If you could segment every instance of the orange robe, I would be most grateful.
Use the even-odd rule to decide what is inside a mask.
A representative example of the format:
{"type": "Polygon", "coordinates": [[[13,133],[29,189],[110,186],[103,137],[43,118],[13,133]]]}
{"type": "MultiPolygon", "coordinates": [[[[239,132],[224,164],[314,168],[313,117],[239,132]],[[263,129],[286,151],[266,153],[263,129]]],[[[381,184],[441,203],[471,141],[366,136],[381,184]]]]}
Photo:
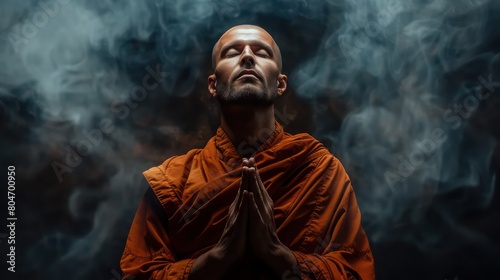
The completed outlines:
{"type": "MultiPolygon", "coordinates": [[[[276,129],[271,136],[259,149],[254,156],[263,183],[273,201],[277,234],[281,242],[293,252],[299,265],[277,278],[272,278],[268,269],[252,261],[230,272],[226,279],[300,279],[296,274],[301,273],[303,279],[374,279],[374,263],[368,240],[361,226],[361,216],[349,178],[340,162],[319,142],[307,134],[289,135],[276,121],[276,129]]],[[[229,206],[235,198],[240,184],[242,160],[224,131],[220,128],[203,149],[190,150],[187,154],[170,158],[160,165],[143,172],[150,186],[139,206],[132,224],[121,261],[121,267],[126,279],[187,279],[195,258],[209,250],[219,241],[227,220],[229,206]]]]}

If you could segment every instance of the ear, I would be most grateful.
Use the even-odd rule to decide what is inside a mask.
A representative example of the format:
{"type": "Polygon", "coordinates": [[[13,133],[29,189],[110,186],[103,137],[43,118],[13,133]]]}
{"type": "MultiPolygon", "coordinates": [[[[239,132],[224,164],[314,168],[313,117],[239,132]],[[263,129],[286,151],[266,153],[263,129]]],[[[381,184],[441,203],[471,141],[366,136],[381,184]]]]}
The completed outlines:
{"type": "Polygon", "coordinates": [[[216,92],[216,78],[215,74],[212,74],[208,76],[208,89],[212,97],[216,97],[217,93],[216,92]]]}
{"type": "Polygon", "coordinates": [[[278,96],[281,96],[285,91],[287,87],[287,76],[283,74],[280,74],[278,77],[278,96]]]}

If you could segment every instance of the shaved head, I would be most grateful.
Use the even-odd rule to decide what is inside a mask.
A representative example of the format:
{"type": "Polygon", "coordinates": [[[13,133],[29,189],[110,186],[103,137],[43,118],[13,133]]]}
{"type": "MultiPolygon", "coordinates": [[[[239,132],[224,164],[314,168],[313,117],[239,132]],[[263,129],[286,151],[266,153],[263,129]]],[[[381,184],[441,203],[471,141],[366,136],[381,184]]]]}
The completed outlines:
{"type": "Polygon", "coordinates": [[[228,37],[235,34],[259,34],[262,39],[268,43],[269,43],[275,55],[274,58],[281,73],[282,67],[282,61],[281,54],[280,50],[278,46],[271,35],[264,29],[258,26],[254,25],[239,25],[231,28],[224,33],[219,39],[216,43],[213,48],[212,55],[212,67],[214,70],[220,58],[221,52],[222,49],[227,42],[228,37]]]}
{"type": "Polygon", "coordinates": [[[226,106],[271,106],[276,98],[282,95],[286,88],[287,76],[281,73],[282,65],[281,53],[272,36],[262,28],[254,25],[238,25],[226,31],[219,39],[213,48],[212,55],[213,73],[208,78],[210,93],[226,106]]]}

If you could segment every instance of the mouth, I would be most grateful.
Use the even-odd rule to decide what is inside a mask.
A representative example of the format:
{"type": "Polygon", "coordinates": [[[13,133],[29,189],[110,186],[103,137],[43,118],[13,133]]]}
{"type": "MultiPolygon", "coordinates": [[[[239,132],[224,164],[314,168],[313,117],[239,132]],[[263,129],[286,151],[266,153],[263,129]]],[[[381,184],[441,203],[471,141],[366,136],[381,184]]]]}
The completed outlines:
{"type": "Polygon", "coordinates": [[[259,79],[259,78],[256,72],[252,70],[243,70],[237,75],[236,80],[243,78],[254,78],[259,79]]]}

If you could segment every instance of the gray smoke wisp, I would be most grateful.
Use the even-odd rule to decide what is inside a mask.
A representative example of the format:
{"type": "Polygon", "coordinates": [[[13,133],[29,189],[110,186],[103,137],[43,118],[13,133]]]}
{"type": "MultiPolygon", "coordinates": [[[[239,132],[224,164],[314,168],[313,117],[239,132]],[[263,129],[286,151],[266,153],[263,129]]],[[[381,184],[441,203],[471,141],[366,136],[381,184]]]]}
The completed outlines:
{"type": "Polygon", "coordinates": [[[25,262],[22,267],[27,276],[39,279],[62,279],[117,278],[118,263],[133,215],[145,188],[141,172],[170,156],[203,146],[213,132],[214,124],[208,117],[211,113],[204,100],[212,46],[223,31],[236,24],[254,23],[269,29],[280,45],[292,92],[312,114],[313,135],[324,142],[347,168],[354,184],[367,233],[374,246],[386,242],[409,241],[424,252],[443,242],[451,228],[461,237],[442,246],[446,249],[465,241],[487,247],[492,256],[500,248],[486,236],[459,222],[467,212],[488,207],[492,201],[495,181],[491,163],[496,141],[491,134],[472,125],[472,121],[498,93],[500,85],[500,56],[486,48],[491,34],[492,12],[500,9],[499,3],[491,0],[387,1],[378,0],[344,1],[212,1],[208,0],[88,1],[65,0],[21,1],[5,0],[0,6],[0,57],[4,67],[0,68],[0,122],[3,134],[18,135],[13,138],[2,137],[4,160],[23,162],[24,186],[20,195],[25,223],[36,224],[35,229],[23,228],[25,262]],[[456,194],[452,200],[442,198],[456,194]]]}
{"type": "MultiPolygon", "coordinates": [[[[481,54],[478,48],[486,39],[488,10],[496,3],[485,1],[353,1],[347,3],[343,24],[335,28],[323,41],[316,57],[299,66],[292,79],[299,94],[312,100],[324,97],[326,91],[337,98],[346,100],[350,107],[339,131],[319,130],[316,134],[332,139],[345,165],[354,172],[354,180],[361,189],[359,200],[363,211],[366,228],[375,242],[393,240],[397,238],[413,240],[420,246],[431,247],[445,240],[438,229],[427,223],[425,213],[432,207],[442,207],[442,205],[430,205],[433,197],[462,188],[470,188],[470,197],[459,203],[455,207],[481,208],[489,205],[493,194],[494,176],[490,169],[490,163],[496,141],[490,136],[470,129],[467,122],[482,102],[490,97],[500,85],[498,77],[499,57],[492,53],[481,54]],[[486,55],[485,62],[475,75],[463,81],[450,83],[447,79],[466,64],[479,60],[477,54],[486,55]],[[396,237],[392,231],[402,223],[404,228],[396,237]],[[409,211],[412,219],[400,220],[409,211]],[[423,235],[429,238],[418,238],[423,235]]],[[[452,206],[437,209],[440,220],[452,227],[457,227],[452,206]]],[[[318,112],[322,112],[320,102],[318,112]]]]}

